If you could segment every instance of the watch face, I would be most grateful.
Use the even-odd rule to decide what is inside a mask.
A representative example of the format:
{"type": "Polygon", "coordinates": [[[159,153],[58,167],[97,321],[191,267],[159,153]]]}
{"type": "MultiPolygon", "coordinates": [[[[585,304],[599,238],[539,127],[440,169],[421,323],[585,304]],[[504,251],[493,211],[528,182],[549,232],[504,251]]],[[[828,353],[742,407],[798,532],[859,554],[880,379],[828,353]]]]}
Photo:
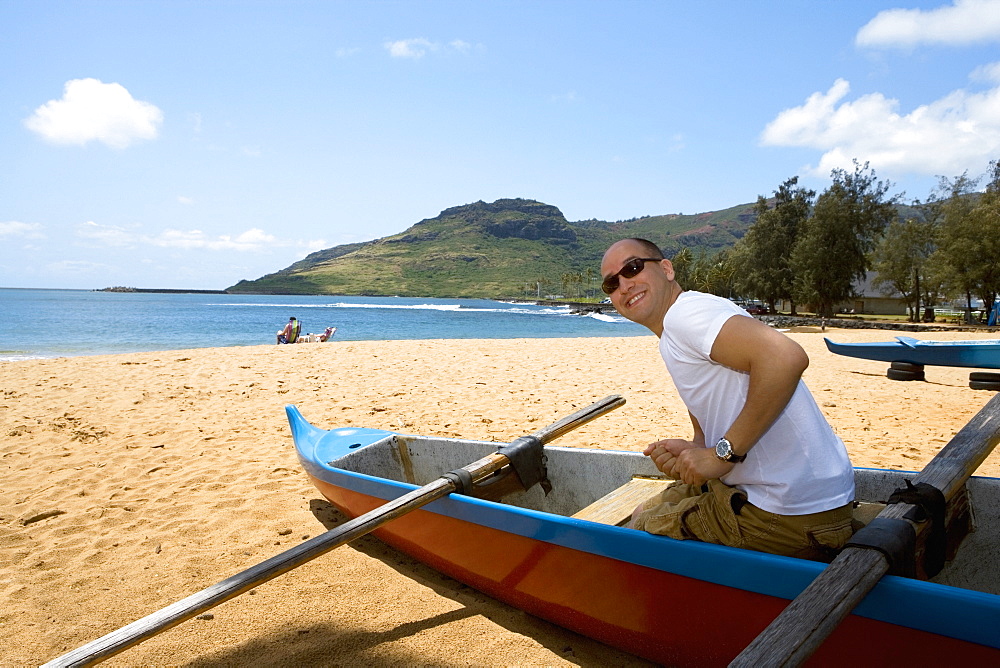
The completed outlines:
{"type": "Polygon", "coordinates": [[[717,457],[723,459],[727,459],[731,454],[731,447],[729,443],[725,439],[721,439],[717,444],[715,449],[717,457]]]}

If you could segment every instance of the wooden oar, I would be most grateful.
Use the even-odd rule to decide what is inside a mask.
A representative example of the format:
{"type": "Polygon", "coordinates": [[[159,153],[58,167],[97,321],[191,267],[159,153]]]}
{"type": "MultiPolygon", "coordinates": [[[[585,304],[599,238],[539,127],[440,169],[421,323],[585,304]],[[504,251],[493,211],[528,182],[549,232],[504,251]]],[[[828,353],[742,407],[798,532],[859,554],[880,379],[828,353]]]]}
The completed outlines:
{"type": "MultiPolygon", "coordinates": [[[[889,570],[891,564],[879,550],[848,546],[811,584],[802,591],[764,631],[733,660],[730,667],[783,666],[799,666],[808,658],[889,570]]],[[[911,482],[928,484],[940,490],[949,502],[961,491],[967,480],[1000,441],[1000,394],[994,396],[916,476],[911,482]]],[[[901,519],[915,506],[905,503],[889,504],[880,514],[878,518],[901,519]]],[[[917,534],[926,528],[926,522],[914,527],[917,534]]]]}
{"type": "MultiPolygon", "coordinates": [[[[341,525],[243,571],[46,663],[44,667],[85,666],[93,665],[209,609],[370,532],[388,522],[455,491],[461,483],[455,480],[463,475],[446,475],[341,525]]],[[[534,433],[530,436],[543,444],[624,404],[622,396],[611,395],[534,433]]],[[[510,463],[509,457],[494,453],[458,470],[467,473],[473,483],[499,470],[510,463]]]]}

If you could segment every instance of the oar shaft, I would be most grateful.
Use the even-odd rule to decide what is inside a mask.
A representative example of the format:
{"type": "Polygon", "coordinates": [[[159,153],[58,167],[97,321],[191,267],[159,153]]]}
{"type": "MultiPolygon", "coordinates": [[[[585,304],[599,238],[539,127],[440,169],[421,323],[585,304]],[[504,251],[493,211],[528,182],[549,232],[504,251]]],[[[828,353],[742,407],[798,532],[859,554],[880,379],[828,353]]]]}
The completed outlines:
{"type": "MultiPolygon", "coordinates": [[[[232,576],[61,656],[48,663],[44,667],[87,666],[95,664],[228,600],[374,530],[386,523],[449,494],[455,490],[455,483],[442,477],[429,484],[396,498],[377,508],[232,576]]],[[[495,453],[463,468],[476,480],[497,471],[507,464],[507,458],[495,453]]]]}
{"type": "MultiPolygon", "coordinates": [[[[43,668],[90,666],[121,652],[151,637],[355,539],[367,534],[384,524],[455,491],[456,483],[442,477],[271,558],[67,653],[45,664],[43,668]]],[[[623,404],[621,396],[609,396],[533,434],[545,443],[623,404]]],[[[507,465],[509,461],[505,455],[494,453],[462,468],[477,482],[507,465]]]]}
{"type": "Polygon", "coordinates": [[[625,404],[625,399],[619,395],[610,395],[550,425],[539,430],[532,435],[544,444],[570,431],[575,429],[592,420],[625,404]]]}

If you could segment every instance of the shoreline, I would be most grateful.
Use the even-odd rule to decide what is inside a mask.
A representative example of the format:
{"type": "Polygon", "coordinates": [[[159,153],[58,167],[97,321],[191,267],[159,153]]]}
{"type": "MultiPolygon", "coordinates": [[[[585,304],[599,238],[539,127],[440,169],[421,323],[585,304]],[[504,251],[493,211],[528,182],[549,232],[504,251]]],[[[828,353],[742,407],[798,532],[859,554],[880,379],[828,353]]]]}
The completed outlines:
{"type": "MultiPolygon", "coordinates": [[[[370,427],[400,432],[507,442],[610,394],[622,394],[629,403],[561,438],[558,445],[636,450],[659,438],[689,435],[691,425],[657,353],[655,339],[651,336],[545,339],[459,339],[329,342],[321,346],[240,346],[30,360],[0,365],[0,463],[3,467],[0,508],[0,593],[8,603],[0,633],[7,664],[40,664],[272,556],[343,519],[308,482],[296,459],[282,406],[292,403],[321,428],[370,427]]],[[[490,653],[475,653],[475,665],[642,666],[650,664],[510,608],[420,565],[368,535],[211,610],[213,618],[189,620],[119,655],[118,662],[130,665],[469,665],[469,650],[491,637],[490,653]]],[[[993,395],[968,388],[968,369],[927,367],[927,382],[897,382],[884,377],[888,364],[833,355],[825,350],[823,336],[839,341],[885,340],[886,332],[800,326],[788,332],[812,359],[804,378],[825,415],[846,444],[855,466],[919,470],[993,395]]],[[[1000,453],[992,453],[976,474],[1000,477],[1000,453]]],[[[934,332],[928,338],[970,338],[964,333],[934,332]]]]}
{"type": "MultiPolygon", "coordinates": [[[[778,315],[753,316],[785,333],[801,327],[815,328],[821,331],[842,329],[849,330],[882,330],[888,332],[933,333],[941,332],[978,335],[995,334],[1000,331],[1000,327],[981,325],[964,325],[940,323],[914,323],[898,321],[867,320],[861,317],[825,319],[813,317],[778,315]]],[[[71,354],[61,353],[19,353],[0,350],[0,364],[35,360],[134,354],[145,352],[166,352],[189,349],[182,346],[178,348],[162,348],[146,351],[111,352],[98,350],[71,354]]],[[[589,305],[575,302],[560,302],[548,300],[534,301],[504,302],[554,306],[584,307],[589,305]]],[[[227,349],[257,346],[263,343],[235,343],[225,346],[209,345],[192,349],[206,349],[218,347],[227,349]]],[[[599,308],[572,311],[574,315],[586,316],[593,314],[604,315],[604,311],[599,308]]],[[[538,339],[595,338],[591,335],[583,334],[579,337],[568,337],[563,334],[538,339]]],[[[647,334],[622,335],[618,332],[597,338],[610,338],[644,336],[647,334]]],[[[370,342],[425,339],[362,339],[370,342]]],[[[463,338],[450,339],[426,339],[431,340],[471,340],[463,338]]],[[[602,305],[616,315],[615,309],[607,305],[602,305]]],[[[190,293],[208,293],[208,291],[194,291],[190,293]]],[[[495,340],[509,340],[507,337],[495,340]]],[[[494,340],[484,338],[476,340],[494,340]]]]}
{"type": "Polygon", "coordinates": [[[193,289],[146,288],[116,287],[110,287],[93,290],[97,292],[132,293],[161,294],[208,294],[225,295],[230,293],[225,290],[193,289]]]}

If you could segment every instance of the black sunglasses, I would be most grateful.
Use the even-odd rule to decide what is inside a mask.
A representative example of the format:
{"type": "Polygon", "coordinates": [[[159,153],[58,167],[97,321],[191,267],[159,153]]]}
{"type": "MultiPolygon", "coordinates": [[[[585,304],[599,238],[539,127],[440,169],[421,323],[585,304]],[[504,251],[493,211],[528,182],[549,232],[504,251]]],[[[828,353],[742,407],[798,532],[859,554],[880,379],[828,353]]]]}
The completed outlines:
{"type": "Polygon", "coordinates": [[[616,273],[605,278],[601,286],[604,293],[610,295],[616,291],[619,287],[619,277],[631,279],[643,271],[646,262],[660,262],[664,258],[634,258],[628,262],[616,273]]]}

